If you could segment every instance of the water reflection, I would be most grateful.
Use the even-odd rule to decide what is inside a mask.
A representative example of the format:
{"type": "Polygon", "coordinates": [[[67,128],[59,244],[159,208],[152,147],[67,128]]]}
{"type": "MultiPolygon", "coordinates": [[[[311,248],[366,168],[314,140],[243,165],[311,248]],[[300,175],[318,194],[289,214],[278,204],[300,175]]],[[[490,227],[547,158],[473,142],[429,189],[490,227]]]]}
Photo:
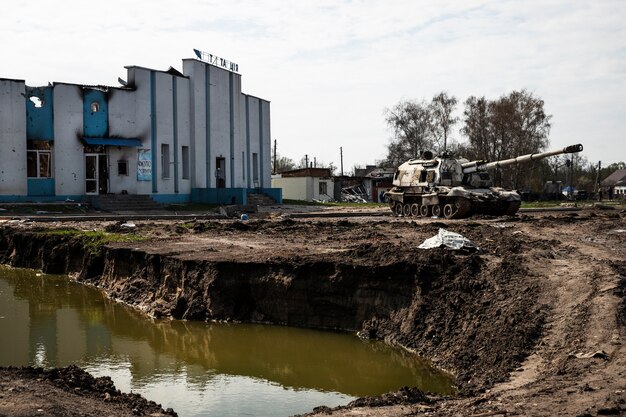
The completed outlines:
{"type": "MultiPolygon", "coordinates": [[[[274,326],[239,324],[235,325],[172,321],[153,321],[133,310],[103,297],[99,291],[72,282],[63,276],[42,275],[30,270],[18,270],[1,267],[0,276],[0,365],[35,365],[53,367],[76,363],[97,374],[111,374],[120,389],[150,389],[167,394],[167,389],[154,387],[162,381],[172,392],[193,390],[204,394],[226,386],[235,392],[246,386],[263,386],[260,393],[274,385],[294,391],[319,392],[343,393],[334,400],[345,402],[351,396],[375,395],[407,385],[444,393],[451,392],[449,380],[431,369],[412,354],[375,342],[364,342],[351,335],[274,326]],[[248,378],[246,382],[236,379],[236,375],[248,378]]],[[[218,389],[215,397],[222,400],[218,389]]]]}

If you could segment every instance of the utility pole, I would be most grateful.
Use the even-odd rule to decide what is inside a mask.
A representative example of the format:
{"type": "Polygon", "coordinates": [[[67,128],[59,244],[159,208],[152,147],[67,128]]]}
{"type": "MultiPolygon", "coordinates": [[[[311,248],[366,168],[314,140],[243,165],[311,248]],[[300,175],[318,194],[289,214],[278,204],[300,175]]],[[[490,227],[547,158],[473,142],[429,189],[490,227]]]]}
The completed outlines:
{"type": "Polygon", "coordinates": [[[570,160],[569,173],[570,174],[569,179],[569,191],[570,189],[569,194],[570,199],[574,198],[573,197],[573,188],[574,180],[573,182],[574,164],[574,155],[572,155],[570,160]]]}
{"type": "Polygon", "coordinates": [[[344,174],[343,169],[343,154],[342,147],[340,147],[340,160],[341,172],[341,176],[345,175],[344,174]]]}
{"type": "Polygon", "coordinates": [[[309,166],[308,161],[308,154],[305,154],[305,168],[307,168],[309,167],[308,164],[309,166]]]}
{"type": "Polygon", "coordinates": [[[275,138],[274,145],[274,159],[273,170],[273,174],[276,174],[277,170],[277,141],[275,138]]]}
{"type": "Polygon", "coordinates": [[[594,187],[594,194],[598,195],[597,194],[599,190],[599,178],[601,167],[601,161],[598,161],[597,169],[596,173],[596,177],[594,187]]]}
{"type": "Polygon", "coordinates": [[[314,157],[313,167],[316,168],[316,157],[314,157]]]}

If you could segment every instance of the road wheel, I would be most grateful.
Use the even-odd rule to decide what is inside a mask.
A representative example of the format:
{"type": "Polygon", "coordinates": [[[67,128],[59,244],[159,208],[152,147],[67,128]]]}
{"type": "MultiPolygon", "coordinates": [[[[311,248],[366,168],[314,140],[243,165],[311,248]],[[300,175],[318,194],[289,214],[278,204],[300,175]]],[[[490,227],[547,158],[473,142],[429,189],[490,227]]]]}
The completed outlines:
{"type": "Polygon", "coordinates": [[[519,209],[521,205],[521,201],[512,201],[507,204],[507,205],[505,213],[506,215],[513,216],[516,214],[519,209]]]}
{"type": "Polygon", "coordinates": [[[472,203],[465,198],[457,198],[454,204],[456,208],[453,218],[457,219],[469,217],[472,213],[472,203]]]}
{"type": "Polygon", "coordinates": [[[430,214],[430,207],[426,205],[421,205],[420,208],[420,215],[423,217],[428,217],[430,214]]]}
{"type": "Polygon", "coordinates": [[[415,217],[418,217],[420,214],[420,208],[418,204],[414,203],[412,204],[411,205],[411,215],[415,217]]]}
{"type": "Polygon", "coordinates": [[[439,205],[434,205],[432,208],[432,212],[433,216],[438,217],[442,216],[441,215],[441,206],[439,205]]]}
{"type": "Polygon", "coordinates": [[[446,219],[450,219],[454,216],[456,209],[452,204],[445,204],[443,208],[443,214],[446,219]]]}
{"type": "Polygon", "coordinates": [[[403,206],[400,202],[396,202],[396,203],[394,206],[394,212],[396,216],[401,216],[403,213],[403,206]]]}
{"type": "Polygon", "coordinates": [[[411,205],[407,203],[406,202],[403,206],[403,212],[404,216],[408,216],[407,217],[411,215],[411,205]]]}

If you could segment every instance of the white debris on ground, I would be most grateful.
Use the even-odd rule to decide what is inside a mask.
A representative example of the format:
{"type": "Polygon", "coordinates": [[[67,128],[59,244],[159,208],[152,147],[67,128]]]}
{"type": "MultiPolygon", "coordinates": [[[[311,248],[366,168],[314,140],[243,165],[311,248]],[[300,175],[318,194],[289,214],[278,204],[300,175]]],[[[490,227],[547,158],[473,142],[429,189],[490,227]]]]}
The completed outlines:
{"type": "Polygon", "coordinates": [[[438,234],[424,241],[418,248],[423,249],[439,248],[444,246],[456,250],[464,249],[473,250],[479,250],[481,249],[468,239],[458,233],[452,232],[439,227],[438,234]]]}

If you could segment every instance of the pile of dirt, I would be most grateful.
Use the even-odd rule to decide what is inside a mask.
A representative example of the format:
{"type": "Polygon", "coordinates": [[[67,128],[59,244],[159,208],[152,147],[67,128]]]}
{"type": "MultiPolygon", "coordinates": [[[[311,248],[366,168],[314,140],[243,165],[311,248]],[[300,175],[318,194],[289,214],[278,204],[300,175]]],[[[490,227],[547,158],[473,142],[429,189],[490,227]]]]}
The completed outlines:
{"type": "Polygon", "coordinates": [[[0,368],[0,415],[21,416],[43,416],[70,417],[77,416],[98,417],[103,415],[128,416],[177,416],[173,409],[163,410],[161,406],[136,394],[126,394],[117,390],[109,377],[96,378],[76,366],[46,370],[31,367],[19,368],[0,368]]]}
{"type": "MultiPolygon", "coordinates": [[[[386,393],[380,396],[374,396],[362,397],[355,400],[346,405],[333,408],[325,406],[314,407],[313,413],[318,414],[325,414],[330,415],[334,412],[343,410],[347,411],[356,408],[373,408],[375,409],[388,406],[421,404],[422,405],[429,405],[441,400],[441,397],[428,395],[424,393],[416,388],[405,387],[393,392],[386,393]]],[[[307,415],[298,415],[293,417],[303,417],[307,415]]]]}

